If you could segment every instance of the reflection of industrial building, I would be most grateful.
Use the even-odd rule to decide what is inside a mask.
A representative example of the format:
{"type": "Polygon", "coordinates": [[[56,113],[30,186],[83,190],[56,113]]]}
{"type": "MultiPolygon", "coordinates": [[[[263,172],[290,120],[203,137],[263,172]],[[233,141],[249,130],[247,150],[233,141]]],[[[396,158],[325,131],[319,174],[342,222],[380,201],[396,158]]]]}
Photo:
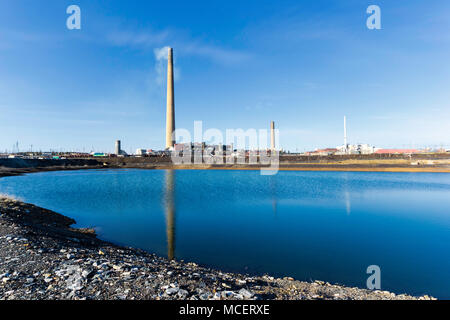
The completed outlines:
{"type": "Polygon", "coordinates": [[[165,175],[164,205],[165,210],[166,222],[167,246],[168,253],[167,254],[170,260],[174,259],[175,251],[175,180],[175,170],[166,170],[165,175]]]}

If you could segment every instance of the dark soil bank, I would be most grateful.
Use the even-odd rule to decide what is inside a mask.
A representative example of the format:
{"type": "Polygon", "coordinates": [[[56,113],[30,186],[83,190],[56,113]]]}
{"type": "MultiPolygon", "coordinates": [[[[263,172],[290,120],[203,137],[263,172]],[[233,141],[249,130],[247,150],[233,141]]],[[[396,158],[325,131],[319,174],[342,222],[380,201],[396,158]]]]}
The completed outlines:
{"type": "Polygon", "coordinates": [[[63,166],[61,167],[70,166],[93,166],[102,164],[95,159],[32,159],[10,158],[12,159],[7,158],[1,159],[0,157],[0,167],[15,168],[33,168],[38,167],[42,168],[56,166],[63,166]]]}
{"type": "MultiPolygon", "coordinates": [[[[251,276],[221,272],[181,261],[172,261],[135,249],[119,247],[97,239],[91,230],[70,228],[75,221],[57,213],[25,203],[0,196],[0,299],[194,299],[369,299],[418,299],[406,295],[396,295],[392,293],[339,286],[318,281],[311,283],[296,281],[290,278],[278,279],[268,276],[251,276]]],[[[432,299],[425,295],[419,299],[432,299]]]]}
{"type": "Polygon", "coordinates": [[[4,158],[0,158],[0,177],[5,176],[13,176],[28,173],[47,171],[66,170],[91,169],[96,169],[104,167],[103,163],[98,161],[95,159],[60,159],[56,160],[50,159],[26,159],[14,158],[10,159],[4,158]]]}

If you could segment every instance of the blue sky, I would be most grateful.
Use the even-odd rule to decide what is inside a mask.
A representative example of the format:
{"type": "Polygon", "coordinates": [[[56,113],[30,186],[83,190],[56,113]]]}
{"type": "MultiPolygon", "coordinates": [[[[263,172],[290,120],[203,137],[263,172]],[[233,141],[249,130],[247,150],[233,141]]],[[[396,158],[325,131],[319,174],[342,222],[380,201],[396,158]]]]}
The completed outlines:
{"type": "Polygon", "coordinates": [[[342,144],[342,117],[347,114],[349,143],[368,143],[381,147],[414,147],[450,145],[450,2],[430,0],[386,1],[337,0],[283,1],[166,1],[110,0],[106,1],[82,0],[12,1],[0,0],[0,150],[10,149],[17,140],[22,150],[48,149],[113,151],[115,139],[121,139],[126,152],[142,147],[158,149],[164,146],[165,120],[165,61],[157,59],[156,51],[166,46],[174,47],[176,75],[175,90],[176,126],[192,130],[194,120],[202,120],[204,129],[267,128],[273,119],[280,131],[280,145],[285,149],[303,151],[321,147],[332,147],[342,144]],[[382,30],[368,30],[366,8],[372,4],[380,5],[382,30]],[[68,30],[66,9],[71,3],[81,7],[81,30],[68,30]]]}

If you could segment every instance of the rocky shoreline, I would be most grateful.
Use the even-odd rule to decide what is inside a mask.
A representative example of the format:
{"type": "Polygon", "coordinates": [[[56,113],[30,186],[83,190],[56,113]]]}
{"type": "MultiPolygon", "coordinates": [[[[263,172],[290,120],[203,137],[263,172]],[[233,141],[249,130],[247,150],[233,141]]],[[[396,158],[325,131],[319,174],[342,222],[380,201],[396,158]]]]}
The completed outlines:
{"type": "Polygon", "coordinates": [[[223,272],[181,261],[169,260],[141,250],[121,247],[98,239],[92,230],[71,228],[74,220],[54,212],[10,198],[0,196],[0,300],[87,300],[124,299],[128,300],[143,299],[163,300],[170,299],[207,300],[225,299],[230,300],[259,300],[263,299],[310,300],[324,299],[341,300],[389,300],[434,299],[428,296],[416,297],[402,294],[398,295],[384,291],[372,291],[335,285],[319,281],[311,282],[296,281],[291,278],[275,278],[268,276],[254,276],[223,272]]]}

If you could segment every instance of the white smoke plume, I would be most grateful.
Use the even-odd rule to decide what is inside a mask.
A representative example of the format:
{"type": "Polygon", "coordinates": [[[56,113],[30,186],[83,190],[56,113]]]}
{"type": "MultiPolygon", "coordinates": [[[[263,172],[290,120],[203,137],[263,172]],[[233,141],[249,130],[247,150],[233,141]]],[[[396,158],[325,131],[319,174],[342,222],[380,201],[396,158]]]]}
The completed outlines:
{"type": "MultiPolygon", "coordinates": [[[[168,52],[169,46],[165,46],[163,47],[154,49],[155,61],[156,81],[158,85],[161,85],[165,83],[166,79],[168,52]]],[[[175,52],[174,54],[174,80],[177,81],[180,79],[180,70],[176,65],[175,61],[176,63],[175,52]]]]}

